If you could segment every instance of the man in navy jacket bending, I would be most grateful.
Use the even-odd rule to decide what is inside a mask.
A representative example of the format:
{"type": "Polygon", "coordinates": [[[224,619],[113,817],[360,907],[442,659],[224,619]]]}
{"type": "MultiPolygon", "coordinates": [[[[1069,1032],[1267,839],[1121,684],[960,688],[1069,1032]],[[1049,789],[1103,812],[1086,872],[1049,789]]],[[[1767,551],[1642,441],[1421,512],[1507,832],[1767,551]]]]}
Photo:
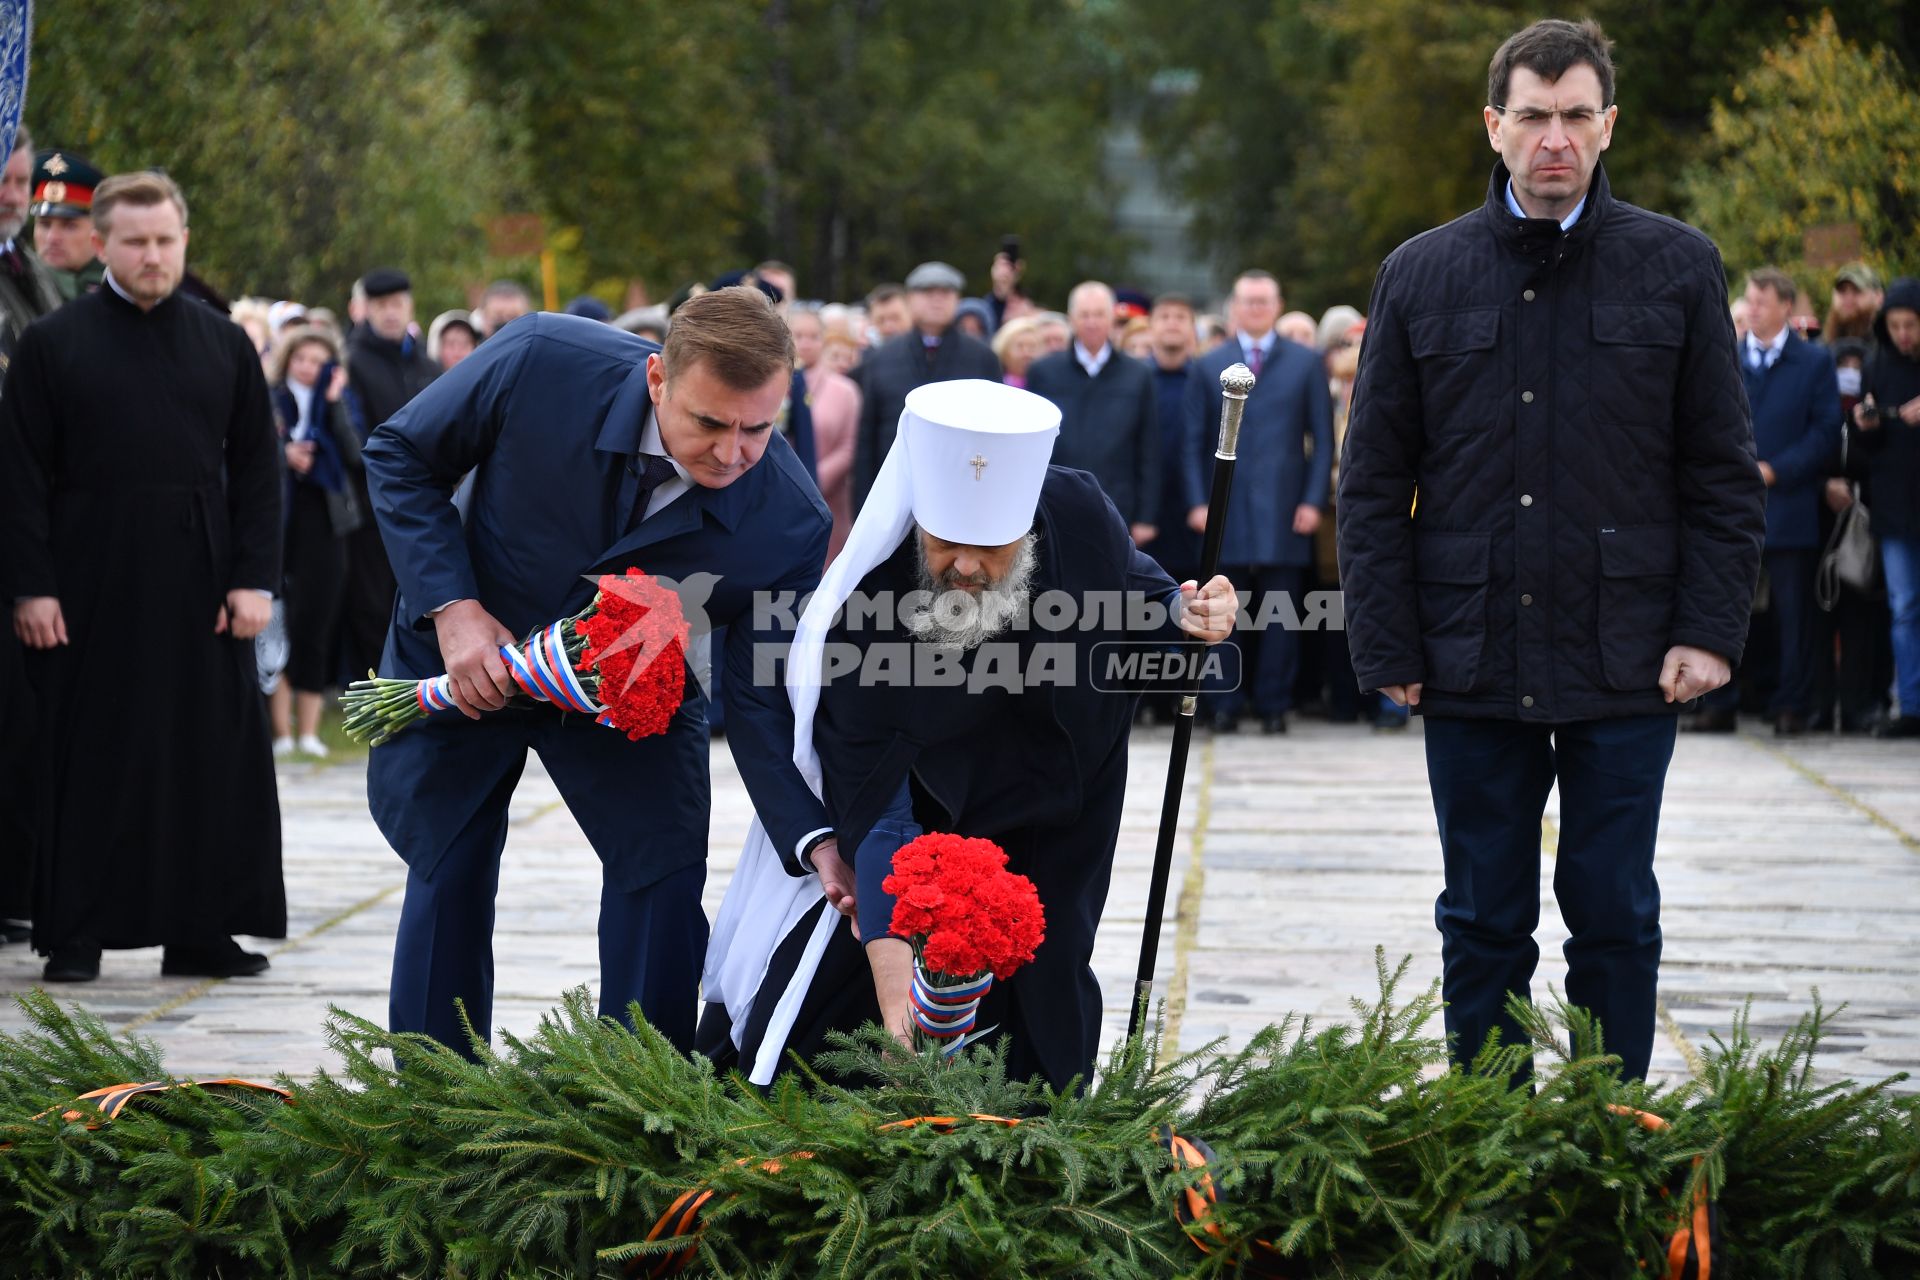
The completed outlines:
{"type": "Polygon", "coordinates": [[[535,315],[506,329],[375,431],[364,449],[371,496],[399,586],[381,674],[416,679],[451,673],[457,710],[407,730],[371,753],[369,803],[381,830],[409,867],[391,988],[390,1025],[467,1048],[454,1003],[460,998],[481,1038],[490,1032],[494,898],[511,797],[530,748],[538,753],[603,864],[600,939],[602,1013],[623,1016],[632,1001],[676,1044],[690,1045],[707,922],[700,906],[710,807],[705,699],[694,683],[666,733],[637,740],[546,704],[505,706],[514,688],[497,647],[588,605],[597,575],[634,567],[677,584],[695,628],[726,626],[728,737],[749,791],[784,859],[829,827],[821,805],[791,764],[792,718],[783,691],[756,688],[751,665],[755,645],[778,644],[779,608],[753,609],[756,593],[807,595],[818,583],[831,523],[826,506],[773,425],[790,385],[794,352],[785,326],[759,290],[729,287],[697,297],[678,312],[664,349],[606,326],[568,316],[535,315]]]}

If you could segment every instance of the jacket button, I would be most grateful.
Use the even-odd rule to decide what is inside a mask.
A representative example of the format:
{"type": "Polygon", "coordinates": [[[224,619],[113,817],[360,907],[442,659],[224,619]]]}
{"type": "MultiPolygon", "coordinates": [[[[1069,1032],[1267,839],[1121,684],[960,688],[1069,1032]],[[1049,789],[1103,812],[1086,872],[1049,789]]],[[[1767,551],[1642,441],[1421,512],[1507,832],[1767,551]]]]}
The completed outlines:
{"type": "Polygon", "coordinates": [[[1528,289],[1523,292],[1523,300],[1530,302],[1535,300],[1535,290],[1528,289]]]}
{"type": "Polygon", "coordinates": [[[1530,606],[1533,601],[1533,597],[1529,594],[1523,593],[1520,598],[1520,603],[1524,606],[1530,606]]]}
{"type": "Polygon", "coordinates": [[[1530,696],[1524,696],[1521,700],[1522,706],[1526,708],[1531,708],[1534,704],[1534,699],[1530,696]]]}
{"type": "Polygon", "coordinates": [[[1531,391],[1524,391],[1521,396],[1522,401],[1529,404],[1533,402],[1534,396],[1531,391]]]}
{"type": "Polygon", "coordinates": [[[1531,494],[1523,494],[1520,498],[1520,502],[1523,507],[1529,507],[1534,503],[1531,494]]]}

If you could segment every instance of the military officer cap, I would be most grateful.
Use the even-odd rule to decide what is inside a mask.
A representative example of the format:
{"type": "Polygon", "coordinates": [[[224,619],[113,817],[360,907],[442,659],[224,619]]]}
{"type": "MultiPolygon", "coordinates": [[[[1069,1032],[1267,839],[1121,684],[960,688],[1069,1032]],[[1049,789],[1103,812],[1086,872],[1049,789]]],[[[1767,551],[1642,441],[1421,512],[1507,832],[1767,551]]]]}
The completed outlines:
{"type": "Polygon", "coordinates": [[[377,298],[412,290],[410,280],[405,272],[394,268],[378,268],[367,273],[361,282],[367,298],[377,298]]]}
{"type": "Polygon", "coordinates": [[[1123,321],[1150,315],[1153,300],[1142,290],[1122,287],[1115,290],[1116,317],[1123,321]]]}
{"type": "Polygon", "coordinates": [[[32,196],[29,212],[34,217],[82,218],[90,216],[95,189],[106,176],[79,155],[69,152],[55,150],[38,153],[32,181],[32,196]]]}

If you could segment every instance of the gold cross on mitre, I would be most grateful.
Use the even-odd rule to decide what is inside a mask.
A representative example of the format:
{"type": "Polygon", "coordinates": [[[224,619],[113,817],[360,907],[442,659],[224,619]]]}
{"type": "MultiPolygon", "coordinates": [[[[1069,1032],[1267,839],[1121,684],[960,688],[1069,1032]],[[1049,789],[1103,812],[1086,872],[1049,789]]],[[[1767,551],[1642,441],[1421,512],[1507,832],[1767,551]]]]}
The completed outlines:
{"type": "Polygon", "coordinates": [[[975,481],[980,481],[983,477],[982,472],[988,464],[988,460],[981,455],[977,453],[972,458],[968,460],[968,464],[973,468],[975,481]]]}

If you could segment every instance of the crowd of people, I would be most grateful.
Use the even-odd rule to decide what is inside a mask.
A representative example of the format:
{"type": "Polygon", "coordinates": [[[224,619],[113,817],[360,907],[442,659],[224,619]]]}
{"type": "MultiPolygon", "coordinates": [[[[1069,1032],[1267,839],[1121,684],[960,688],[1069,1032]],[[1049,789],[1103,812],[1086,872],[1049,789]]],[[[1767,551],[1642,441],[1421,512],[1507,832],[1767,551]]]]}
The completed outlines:
{"type": "MultiPolygon", "coordinates": [[[[1057,461],[1095,474],[1145,550],[1178,578],[1196,570],[1219,410],[1218,372],[1237,359],[1258,378],[1222,562],[1253,618],[1280,595],[1307,624],[1250,633],[1201,706],[1206,726],[1230,734],[1251,718],[1265,733],[1283,732],[1294,713],[1385,729],[1405,727],[1407,709],[1356,687],[1337,613],[1316,616],[1299,602],[1339,588],[1333,493],[1366,318],[1355,306],[1333,305],[1320,316],[1286,309],[1279,281],[1257,269],[1236,277],[1218,313],[1189,296],[1083,282],[1053,311],[1022,291],[1024,265],[1001,252],[986,269],[987,291],[969,297],[963,272],[935,261],[850,303],[805,299],[791,267],[775,260],[682,289],[672,303],[615,313],[597,298],[578,298],[564,309],[659,342],[675,305],[709,287],[752,282],[774,298],[794,335],[799,373],[782,423],[835,516],[829,553],[838,553],[913,387],[956,377],[987,377],[1046,396],[1065,414],[1057,461]]],[[[1858,421],[1870,366],[1891,371],[1906,357],[1886,328],[1887,294],[1872,267],[1854,262],[1834,274],[1825,315],[1785,272],[1758,269],[1730,307],[1737,336],[1786,357],[1780,377],[1747,359],[1759,454],[1771,472],[1784,451],[1785,475],[1771,503],[1767,563],[1752,644],[1736,680],[1681,723],[1688,732],[1733,732],[1741,710],[1763,717],[1781,734],[1830,731],[1904,737],[1919,731],[1920,683],[1899,691],[1895,653],[1906,647],[1908,673],[1920,669],[1920,599],[1910,535],[1920,519],[1903,438],[1858,421]],[[1821,576],[1844,511],[1871,511],[1873,578],[1821,576]],[[1785,391],[1787,371],[1819,364],[1827,375],[1785,391]]],[[[475,307],[444,310],[421,329],[404,273],[382,268],[356,283],[343,324],[329,308],[286,300],[242,299],[231,310],[262,356],[287,446],[288,593],[262,648],[279,754],[325,754],[317,729],[322,690],[375,666],[393,589],[356,462],[358,442],[438,372],[453,367],[507,323],[536,310],[530,292],[512,280],[487,285],[475,307]]],[[[1148,697],[1139,714],[1148,724],[1173,714],[1172,699],[1148,697]]]]}
{"type": "MultiPolygon", "coordinates": [[[[1728,309],[1718,252],[1701,236],[1613,199],[1598,163],[1614,125],[1610,56],[1594,24],[1536,23],[1497,53],[1489,76],[1488,139],[1501,154],[1485,208],[1400,249],[1383,267],[1369,314],[1288,310],[1281,281],[1265,269],[1239,271],[1217,313],[1200,298],[1077,284],[1053,311],[1026,292],[1026,264],[1011,241],[970,280],[939,260],[856,300],[811,300],[792,266],[770,259],[617,316],[602,300],[547,314],[512,280],[422,322],[404,269],[367,270],[338,314],[321,300],[246,298],[230,305],[186,270],[186,196],[156,172],[104,178],[82,156],[36,150],[24,131],[0,181],[0,340],[11,363],[0,400],[0,579],[15,622],[0,678],[17,803],[3,803],[8,857],[40,873],[0,876],[0,912],[48,956],[49,980],[97,977],[101,948],[165,945],[166,973],[235,976],[260,972],[232,935],[283,936],[277,800],[260,756],[325,755],[325,699],[360,673],[453,676],[456,706],[475,717],[506,704],[497,646],[558,615],[583,566],[645,544],[678,571],[716,573],[716,684],[740,680],[752,589],[797,586],[804,597],[839,556],[881,584],[907,571],[902,531],[918,523],[920,566],[992,589],[1042,529],[1111,531],[1038,559],[1039,581],[1150,582],[1190,634],[1216,643],[1236,629],[1199,711],[1214,734],[1285,732],[1303,714],[1397,730],[1428,714],[1428,752],[1449,877],[1437,916],[1448,950],[1449,1028],[1471,1040],[1503,1023],[1504,993],[1526,990],[1540,809],[1557,770],[1621,786],[1622,804],[1570,805],[1560,871],[1597,877],[1605,849],[1642,848],[1644,862],[1576,944],[1633,958],[1617,974],[1579,968],[1576,999],[1638,1026],[1658,958],[1657,894],[1646,892],[1675,706],[1702,699],[1683,727],[1732,731],[1743,711],[1777,731],[1920,736],[1920,282],[1842,268],[1825,314],[1790,275],[1756,268],[1728,309]],[[976,501],[901,496],[913,430],[929,441],[1029,439],[1026,467],[953,452],[976,501]],[[1254,377],[1240,423],[1231,505],[1210,504],[1226,373],[1242,364],[1254,377]],[[110,674],[131,637],[161,684],[130,707],[110,674]],[[135,856],[145,824],[188,852],[158,872],[135,856]],[[1474,902],[1467,867],[1522,888],[1523,903],[1474,902]],[[199,752],[159,760],[117,748],[146,731],[199,752]],[[1220,580],[1198,584],[1203,538],[1221,519],[1220,580]],[[1617,296],[1554,270],[1585,252],[1617,296]],[[714,518],[641,527],[677,500],[714,518]],[[104,908],[76,876],[135,887],[104,908]],[[543,503],[579,509],[536,530],[527,513],[543,503]],[[1601,755],[1640,761],[1631,779],[1594,766],[1601,755]]],[[[370,789],[376,821],[410,868],[392,989],[394,1024],[453,1039],[453,995],[483,1028],[505,807],[529,749],[545,758],[608,870],[602,906],[603,1008],[624,994],[691,1044],[691,968],[707,937],[700,907],[706,796],[676,793],[660,831],[626,832],[617,779],[705,776],[706,724],[651,746],[541,716],[426,727],[375,754],[370,789]]],[[[1090,1061],[1085,1027],[1056,1046],[1038,1026],[1087,1015],[1086,964],[1117,828],[1127,724],[1175,713],[1176,698],[1090,699],[1081,710],[1108,763],[1037,801],[1018,837],[1084,827],[1082,812],[1048,807],[1060,795],[1110,807],[1087,856],[1098,875],[1061,892],[1092,907],[1051,995],[1033,995],[1031,1067],[1060,1084],[1090,1061]]],[[[711,710],[745,718],[726,730],[772,842],[775,878],[816,876],[829,913],[855,914],[854,874],[763,690],[715,692],[711,710]]],[[[928,727],[916,703],[821,703],[829,789],[835,768],[896,772],[860,833],[883,842],[932,792],[908,796],[907,760],[873,761],[832,740],[834,716],[870,717],[897,744],[911,733],[989,755],[972,736],[993,715],[1008,742],[1032,728],[1017,706],[947,707],[954,723],[928,727]]],[[[797,945],[814,925],[774,911],[797,945]]],[[[837,957],[850,973],[868,962],[857,947],[837,957]]]]}

